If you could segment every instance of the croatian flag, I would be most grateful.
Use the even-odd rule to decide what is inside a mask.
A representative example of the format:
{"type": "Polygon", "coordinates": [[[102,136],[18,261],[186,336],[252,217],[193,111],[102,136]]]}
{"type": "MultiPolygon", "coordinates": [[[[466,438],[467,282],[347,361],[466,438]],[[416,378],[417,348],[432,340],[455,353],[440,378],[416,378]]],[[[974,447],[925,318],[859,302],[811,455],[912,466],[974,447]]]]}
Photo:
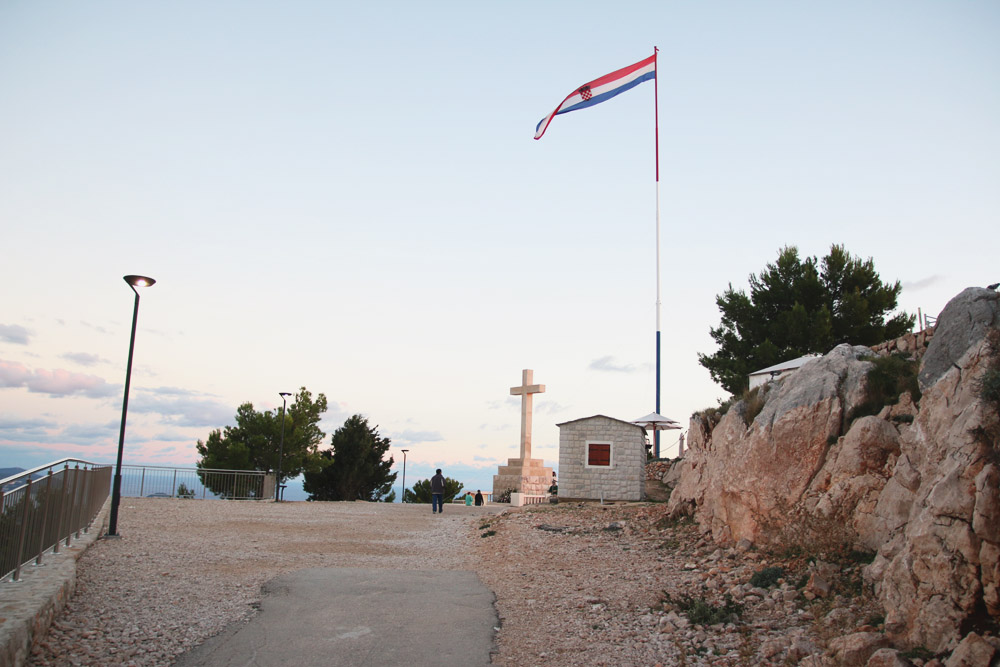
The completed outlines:
{"type": "Polygon", "coordinates": [[[536,127],[535,140],[540,139],[555,116],[595,105],[610,99],[619,94],[656,77],[656,53],[654,55],[637,63],[621,69],[587,83],[572,92],[555,110],[540,121],[536,127]]]}

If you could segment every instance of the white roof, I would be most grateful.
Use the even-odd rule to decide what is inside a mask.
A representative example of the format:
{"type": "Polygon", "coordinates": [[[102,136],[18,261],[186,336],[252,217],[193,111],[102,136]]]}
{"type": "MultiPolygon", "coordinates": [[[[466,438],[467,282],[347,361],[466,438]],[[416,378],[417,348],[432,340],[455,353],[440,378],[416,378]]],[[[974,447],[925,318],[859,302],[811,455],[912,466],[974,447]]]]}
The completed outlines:
{"type": "Polygon", "coordinates": [[[817,358],[821,355],[815,354],[809,354],[798,358],[787,361],[750,373],[749,376],[768,374],[796,369],[802,366],[809,361],[817,358]]]}

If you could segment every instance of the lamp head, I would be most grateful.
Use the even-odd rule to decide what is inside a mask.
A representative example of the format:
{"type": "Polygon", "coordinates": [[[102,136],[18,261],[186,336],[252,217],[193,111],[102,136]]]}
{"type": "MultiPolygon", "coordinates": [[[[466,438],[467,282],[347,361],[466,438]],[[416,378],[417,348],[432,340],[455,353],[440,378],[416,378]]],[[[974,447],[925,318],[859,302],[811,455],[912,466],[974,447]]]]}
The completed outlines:
{"type": "Polygon", "coordinates": [[[287,392],[279,392],[279,394],[280,396],[285,397],[292,395],[291,393],[287,392]]]}
{"type": "Polygon", "coordinates": [[[149,277],[137,275],[127,275],[123,277],[126,282],[133,287],[139,287],[152,286],[157,281],[154,279],[149,277]]]}
{"type": "Polygon", "coordinates": [[[410,450],[406,449],[402,449],[401,452],[405,454],[406,453],[410,450]]]}

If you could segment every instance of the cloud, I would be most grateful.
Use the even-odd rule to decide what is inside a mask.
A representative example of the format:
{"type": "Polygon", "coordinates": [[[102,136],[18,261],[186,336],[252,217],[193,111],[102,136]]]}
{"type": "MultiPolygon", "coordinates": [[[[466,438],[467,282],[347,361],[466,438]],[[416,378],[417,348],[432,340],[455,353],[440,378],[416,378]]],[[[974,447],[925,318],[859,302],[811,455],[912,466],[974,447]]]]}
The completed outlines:
{"type": "Polygon", "coordinates": [[[491,410],[502,409],[512,407],[519,407],[521,400],[519,396],[509,396],[504,399],[498,399],[487,402],[487,408],[491,410]]]}
{"type": "Polygon", "coordinates": [[[518,425],[512,421],[508,423],[499,424],[483,423],[479,426],[479,430],[502,431],[508,430],[511,428],[518,425]]]}
{"type": "Polygon", "coordinates": [[[95,325],[85,321],[81,321],[82,325],[95,330],[96,331],[103,334],[110,334],[109,330],[104,327],[99,325],[95,325]]]}
{"type": "Polygon", "coordinates": [[[621,364],[616,362],[614,356],[606,356],[593,360],[589,365],[588,369],[604,372],[633,373],[639,372],[647,370],[652,366],[648,363],[638,365],[630,364],[621,364]]]}
{"type": "Polygon", "coordinates": [[[0,440],[12,442],[34,442],[50,438],[50,430],[56,429],[57,425],[55,421],[35,418],[31,419],[0,417],[0,440]]]}
{"type": "Polygon", "coordinates": [[[220,427],[232,423],[236,410],[235,406],[225,404],[218,399],[175,388],[162,387],[151,390],[142,390],[129,402],[129,412],[161,415],[165,423],[176,426],[189,427],[220,427]]]}
{"type": "Polygon", "coordinates": [[[87,353],[66,353],[60,356],[63,358],[84,366],[93,366],[102,363],[108,363],[108,361],[96,355],[87,353]]]}
{"type": "Polygon", "coordinates": [[[149,437],[149,441],[160,442],[187,442],[192,443],[198,438],[193,438],[189,435],[183,433],[177,430],[169,429],[168,430],[157,433],[149,437]]]}
{"type": "Polygon", "coordinates": [[[62,443],[70,443],[83,446],[105,445],[117,442],[117,436],[119,432],[120,422],[100,424],[76,424],[65,427],[52,439],[62,443]]]}
{"type": "Polygon", "coordinates": [[[901,284],[902,289],[908,291],[917,291],[931,286],[943,280],[943,276],[936,274],[927,277],[911,281],[902,281],[901,284]]]}
{"type": "Polygon", "coordinates": [[[92,375],[79,374],[61,369],[50,370],[38,369],[33,371],[22,364],[0,360],[0,387],[13,388],[26,387],[29,392],[47,394],[51,396],[62,396],[79,395],[91,398],[103,398],[117,394],[120,390],[119,386],[109,384],[102,378],[92,375]]]}
{"type": "Polygon", "coordinates": [[[0,324],[0,341],[24,345],[28,345],[30,332],[20,325],[10,325],[0,324]]]}
{"type": "Polygon", "coordinates": [[[552,401],[541,401],[533,406],[533,412],[539,414],[553,414],[565,412],[571,408],[562,404],[552,401]]]}
{"type": "Polygon", "coordinates": [[[419,431],[407,429],[396,435],[390,436],[393,443],[395,446],[409,445],[431,442],[438,442],[444,440],[443,436],[437,431],[419,431]]]}

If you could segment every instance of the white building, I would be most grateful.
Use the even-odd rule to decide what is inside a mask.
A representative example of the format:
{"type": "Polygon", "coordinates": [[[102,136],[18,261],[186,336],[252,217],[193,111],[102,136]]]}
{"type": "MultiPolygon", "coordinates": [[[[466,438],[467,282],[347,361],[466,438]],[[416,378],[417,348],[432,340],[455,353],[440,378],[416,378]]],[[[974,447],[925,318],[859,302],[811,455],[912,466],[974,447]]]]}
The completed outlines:
{"type": "Polygon", "coordinates": [[[632,423],[600,415],[557,424],[560,430],[559,451],[559,499],[578,499],[638,501],[644,498],[646,450],[646,437],[643,428],[632,423]]]}
{"type": "Polygon", "coordinates": [[[816,354],[810,354],[804,356],[777,364],[754,372],[749,374],[749,389],[753,389],[764,384],[769,381],[776,378],[790,373],[799,368],[809,361],[817,358],[822,355],[816,354]]]}

